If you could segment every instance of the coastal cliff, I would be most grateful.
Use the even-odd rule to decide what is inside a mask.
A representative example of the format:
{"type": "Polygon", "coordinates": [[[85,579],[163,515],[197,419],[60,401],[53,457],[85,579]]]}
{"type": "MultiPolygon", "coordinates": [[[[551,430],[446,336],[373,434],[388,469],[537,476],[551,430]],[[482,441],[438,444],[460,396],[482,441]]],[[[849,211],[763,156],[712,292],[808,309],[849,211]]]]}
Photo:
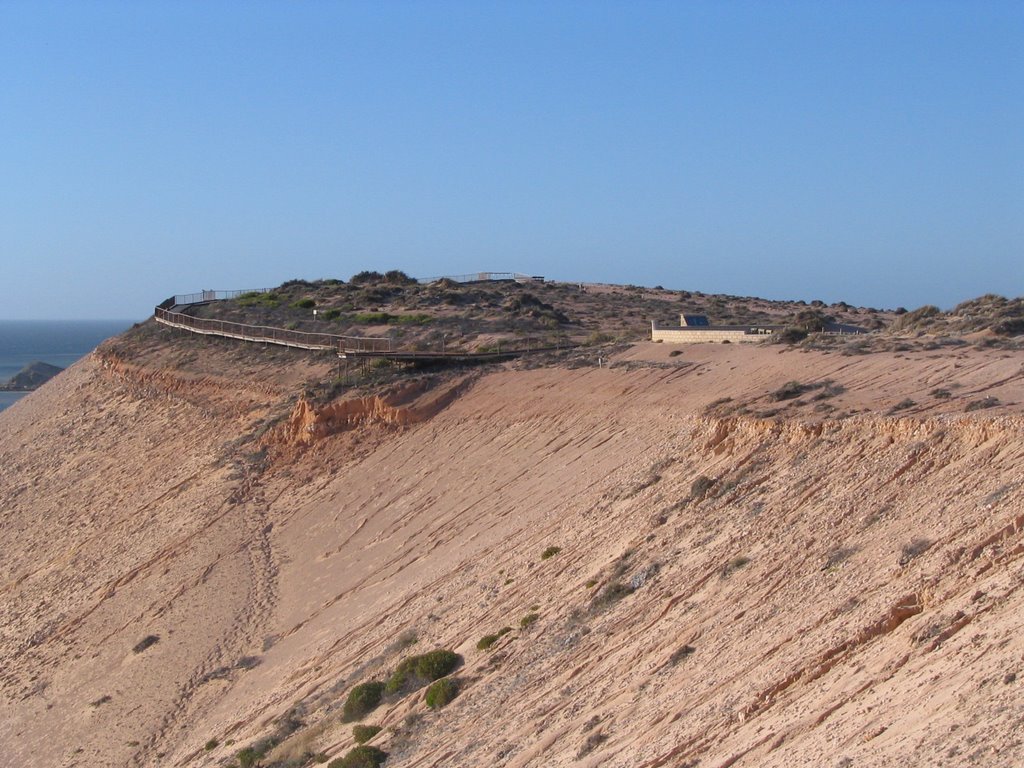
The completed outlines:
{"type": "Polygon", "coordinates": [[[151,350],[109,344],[0,417],[0,744],[0,765],[214,766],[235,764],[238,750],[260,747],[263,765],[306,765],[318,754],[334,760],[355,744],[341,707],[354,684],[387,678],[408,655],[442,647],[460,653],[459,695],[443,709],[428,709],[420,692],[389,696],[364,720],[384,729],[372,739],[393,766],[700,766],[891,765],[913,754],[917,764],[1019,765],[1024,554],[1024,367],[1019,353],[976,347],[847,356],[825,352],[701,345],[673,354],[664,345],[636,344],[598,368],[596,355],[567,367],[494,366],[465,377],[420,377],[384,392],[311,393],[308,381],[329,376],[333,362],[298,352],[252,351],[155,332],[151,350]]]}

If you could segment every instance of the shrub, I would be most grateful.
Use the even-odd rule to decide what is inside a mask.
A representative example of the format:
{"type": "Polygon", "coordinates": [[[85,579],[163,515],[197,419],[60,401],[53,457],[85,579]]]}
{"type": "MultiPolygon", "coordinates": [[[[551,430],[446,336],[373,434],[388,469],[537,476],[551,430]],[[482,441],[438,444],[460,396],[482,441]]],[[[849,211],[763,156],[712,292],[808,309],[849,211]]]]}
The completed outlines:
{"type": "Polygon", "coordinates": [[[406,325],[425,325],[430,323],[434,319],[429,315],[420,313],[418,314],[406,314],[394,316],[390,316],[388,320],[389,324],[406,325]]]}
{"type": "Polygon", "coordinates": [[[691,498],[697,499],[701,499],[705,497],[714,485],[716,481],[713,479],[704,475],[700,475],[692,482],[690,492],[691,498]]]}
{"type": "Polygon", "coordinates": [[[383,683],[378,681],[370,681],[355,686],[349,693],[343,708],[343,721],[350,721],[360,719],[377,707],[381,700],[385,687],[383,683]]]}
{"type": "Polygon", "coordinates": [[[240,768],[252,768],[256,766],[262,754],[252,747],[246,747],[238,752],[236,755],[240,768]]]}
{"type": "Polygon", "coordinates": [[[160,639],[158,635],[147,635],[135,645],[132,649],[134,653],[138,654],[143,652],[153,645],[157,643],[160,639]]]}
{"type": "Polygon", "coordinates": [[[413,285],[417,284],[417,280],[411,277],[401,270],[390,270],[385,273],[384,277],[387,282],[402,285],[413,285]]]}
{"type": "Polygon", "coordinates": [[[933,324],[938,317],[942,314],[940,309],[933,305],[925,305],[911,312],[903,313],[891,326],[892,330],[899,331],[917,330],[928,327],[933,324]]]}
{"type": "Polygon", "coordinates": [[[629,585],[625,584],[620,581],[613,581],[606,586],[594,599],[591,606],[593,611],[599,610],[609,607],[633,592],[629,585]]]}
{"type": "Polygon", "coordinates": [[[798,312],[794,317],[791,327],[810,333],[823,331],[828,324],[835,321],[833,317],[824,313],[817,309],[805,309],[798,312]]]}
{"type": "Polygon", "coordinates": [[[495,634],[488,634],[479,639],[475,647],[479,650],[487,650],[499,639],[499,635],[495,634]]]}
{"type": "Polygon", "coordinates": [[[412,646],[418,642],[418,637],[415,629],[406,629],[397,636],[389,645],[387,651],[400,651],[412,646]]]}
{"type": "Polygon", "coordinates": [[[905,399],[894,405],[890,408],[889,413],[894,413],[914,407],[918,404],[913,399],[905,398],[905,399]]]}
{"type": "Polygon", "coordinates": [[[282,298],[275,292],[262,292],[254,291],[245,293],[237,297],[236,301],[238,305],[243,307],[256,306],[265,306],[271,308],[277,307],[282,298]]]}
{"type": "Polygon", "coordinates": [[[219,745],[219,741],[215,738],[210,738],[212,739],[208,740],[204,746],[205,751],[211,751],[219,745]]]}
{"type": "Polygon", "coordinates": [[[919,556],[931,548],[932,544],[930,540],[923,538],[915,538],[902,547],[901,554],[899,561],[899,566],[905,566],[912,560],[919,556]]]}
{"type": "Polygon", "coordinates": [[[748,565],[750,561],[746,556],[737,556],[724,565],[721,574],[722,578],[726,578],[736,571],[748,565]]]}
{"type": "Polygon", "coordinates": [[[293,308],[300,309],[307,309],[312,308],[316,306],[316,302],[311,298],[304,298],[294,302],[292,305],[293,308]]]}
{"type": "Polygon", "coordinates": [[[968,412],[994,407],[1000,404],[999,398],[990,396],[984,398],[981,400],[972,401],[965,406],[965,411],[968,412]]]}
{"type": "Polygon", "coordinates": [[[775,401],[782,401],[797,398],[807,390],[807,386],[795,381],[789,381],[780,388],[771,394],[771,399],[775,401]]]}
{"type": "Polygon", "coordinates": [[[350,278],[350,283],[355,284],[366,284],[382,282],[385,280],[384,275],[376,271],[367,271],[363,270],[350,278]]]}
{"type": "Polygon", "coordinates": [[[680,648],[673,652],[669,659],[670,665],[675,665],[685,660],[696,651],[691,645],[682,645],[680,648]]]}
{"type": "Polygon", "coordinates": [[[584,742],[579,749],[576,756],[577,760],[581,759],[590,753],[608,738],[606,734],[599,730],[591,733],[584,742]]]}
{"type": "Polygon", "coordinates": [[[453,651],[442,649],[438,649],[424,654],[410,657],[402,661],[397,667],[384,688],[388,694],[415,690],[452,672],[462,662],[462,657],[453,651]]]}
{"type": "Polygon", "coordinates": [[[319,317],[326,321],[330,321],[336,319],[341,315],[341,311],[339,309],[335,309],[331,308],[319,314],[319,317]]]}
{"type": "Polygon", "coordinates": [[[608,343],[613,341],[615,337],[611,334],[606,332],[592,332],[586,341],[585,344],[589,346],[594,346],[608,343]]]}
{"type": "Polygon", "coordinates": [[[544,560],[548,559],[559,553],[561,550],[561,548],[557,546],[548,546],[541,554],[541,559],[544,560]]]}
{"type": "Polygon", "coordinates": [[[376,735],[381,732],[382,728],[380,726],[372,725],[356,725],[353,729],[353,737],[357,744],[362,744],[368,741],[376,735]]]}
{"type": "Polygon", "coordinates": [[[795,344],[805,339],[808,335],[807,331],[801,328],[790,326],[772,335],[772,341],[776,343],[795,344]]]}
{"type": "Polygon", "coordinates": [[[386,312],[366,312],[362,313],[357,313],[353,318],[355,322],[362,324],[371,324],[376,325],[387,324],[392,316],[386,312]]]}
{"type": "Polygon", "coordinates": [[[540,617],[539,613],[530,613],[520,618],[520,627],[525,629],[535,623],[540,617]]]}
{"type": "Polygon", "coordinates": [[[378,768],[387,758],[387,754],[377,747],[362,745],[352,749],[344,756],[328,762],[328,768],[378,768]]]}
{"type": "Polygon", "coordinates": [[[431,684],[427,689],[425,699],[427,706],[432,709],[438,709],[444,707],[454,699],[459,693],[459,687],[457,682],[451,678],[446,677],[438,680],[431,684]]]}

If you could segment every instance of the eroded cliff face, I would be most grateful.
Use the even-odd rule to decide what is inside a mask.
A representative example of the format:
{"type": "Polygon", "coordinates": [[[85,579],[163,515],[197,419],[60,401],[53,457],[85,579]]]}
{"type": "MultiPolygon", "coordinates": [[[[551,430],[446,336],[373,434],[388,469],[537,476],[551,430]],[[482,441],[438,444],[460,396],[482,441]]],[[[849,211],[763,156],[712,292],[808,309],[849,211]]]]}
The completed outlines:
{"type": "Polygon", "coordinates": [[[958,350],[955,358],[781,354],[771,349],[692,349],[672,359],[654,348],[626,353],[620,367],[488,372],[478,378],[317,405],[270,378],[188,373],[142,361],[87,360],[0,416],[2,556],[0,560],[0,740],[2,765],[218,765],[272,733],[285,740],[263,762],[339,756],[352,746],[351,724],[340,723],[340,705],[352,684],[386,676],[409,653],[445,646],[463,654],[459,696],[443,710],[427,710],[420,692],[388,699],[365,720],[384,727],[372,742],[390,753],[388,766],[494,765],[729,766],[944,764],[1019,765],[1024,605],[1024,435],[1022,361],[1006,353],[958,350]],[[779,404],[771,394],[788,382],[834,382],[826,409],[811,395],[779,404]],[[511,627],[488,651],[477,650],[477,639],[511,627]],[[998,407],[965,412],[981,396],[997,398],[998,407]]]}
{"type": "Polygon", "coordinates": [[[368,425],[377,425],[389,427],[406,427],[429,419],[449,404],[470,385],[473,377],[466,375],[457,377],[443,383],[429,383],[421,381],[393,386],[381,393],[364,396],[345,396],[328,403],[317,404],[304,397],[299,400],[286,421],[266,443],[272,445],[279,443],[309,445],[337,433],[368,425]]]}

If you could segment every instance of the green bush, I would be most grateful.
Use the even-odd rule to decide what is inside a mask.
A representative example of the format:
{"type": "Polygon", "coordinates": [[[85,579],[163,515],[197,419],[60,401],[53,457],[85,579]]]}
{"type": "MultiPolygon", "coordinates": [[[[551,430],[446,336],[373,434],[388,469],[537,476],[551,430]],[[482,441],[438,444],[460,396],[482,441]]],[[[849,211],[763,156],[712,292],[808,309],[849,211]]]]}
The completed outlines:
{"type": "Polygon", "coordinates": [[[219,745],[219,741],[215,738],[210,738],[212,739],[208,740],[204,746],[205,751],[211,751],[219,745]]]}
{"type": "Polygon", "coordinates": [[[387,693],[405,692],[417,689],[450,673],[461,663],[462,657],[453,651],[442,649],[438,649],[427,653],[410,657],[402,661],[387,682],[385,689],[387,693]]]}
{"type": "Polygon", "coordinates": [[[526,628],[530,626],[536,622],[541,616],[537,613],[531,613],[526,615],[521,618],[519,623],[521,628],[526,628]]]}
{"type": "Polygon", "coordinates": [[[353,319],[357,323],[379,325],[388,323],[392,316],[385,312],[365,312],[356,314],[353,319]]]}
{"type": "Polygon", "coordinates": [[[541,559],[544,560],[548,559],[559,553],[561,550],[561,548],[557,546],[550,546],[541,553],[541,559]]]}
{"type": "Polygon", "coordinates": [[[346,721],[359,720],[378,706],[381,700],[385,687],[383,683],[378,681],[369,681],[369,682],[357,685],[350,691],[343,708],[343,719],[346,721]]]}
{"type": "Polygon", "coordinates": [[[251,747],[246,747],[236,754],[240,768],[253,768],[257,765],[259,760],[262,756],[262,753],[251,747]]]}
{"type": "Polygon", "coordinates": [[[384,275],[384,277],[387,282],[403,285],[416,285],[418,281],[408,275],[403,271],[399,270],[389,270],[384,275]]]}
{"type": "Polygon", "coordinates": [[[362,744],[368,741],[376,735],[383,729],[379,726],[371,725],[356,725],[353,729],[353,737],[357,744],[362,744]]]}
{"type": "Polygon", "coordinates": [[[388,320],[389,324],[406,325],[425,325],[430,323],[433,319],[430,315],[422,314],[402,314],[404,315],[390,316],[388,320]]]}
{"type": "Polygon", "coordinates": [[[316,302],[311,298],[304,298],[294,302],[292,305],[293,308],[300,309],[307,309],[312,308],[316,306],[316,302]]]}
{"type": "Polygon", "coordinates": [[[457,682],[451,678],[446,677],[436,681],[428,687],[425,696],[425,700],[428,707],[432,709],[438,709],[444,707],[454,699],[459,693],[459,687],[457,682]]]}
{"type": "Polygon", "coordinates": [[[384,275],[376,271],[366,271],[364,270],[352,276],[349,282],[356,285],[376,283],[384,281],[384,275]]]}
{"type": "Polygon", "coordinates": [[[597,612],[609,608],[619,601],[633,593],[634,591],[630,585],[619,581],[612,581],[599,592],[593,599],[591,605],[591,612],[597,612]]]}
{"type": "Polygon", "coordinates": [[[243,307],[254,306],[265,306],[271,308],[278,306],[282,298],[276,292],[262,292],[254,291],[245,293],[237,297],[236,301],[238,305],[243,307]]]}
{"type": "Polygon", "coordinates": [[[344,756],[331,761],[326,768],[378,768],[387,758],[387,754],[377,747],[361,745],[352,749],[344,756]]]}
{"type": "Polygon", "coordinates": [[[487,650],[499,639],[499,635],[495,634],[489,634],[484,636],[477,642],[476,646],[478,650],[487,650]]]}

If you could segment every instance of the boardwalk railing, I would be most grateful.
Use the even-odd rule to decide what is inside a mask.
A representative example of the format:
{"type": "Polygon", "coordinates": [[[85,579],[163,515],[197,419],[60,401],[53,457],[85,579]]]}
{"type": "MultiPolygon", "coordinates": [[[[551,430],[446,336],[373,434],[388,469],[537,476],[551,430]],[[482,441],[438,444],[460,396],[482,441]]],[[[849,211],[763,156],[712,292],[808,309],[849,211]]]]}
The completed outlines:
{"type": "Polygon", "coordinates": [[[544,276],[532,276],[521,273],[507,272],[479,272],[459,275],[452,275],[424,278],[420,278],[416,281],[425,285],[443,280],[447,280],[458,283],[486,282],[491,281],[538,282],[544,282],[544,276]]]}
{"type": "Polygon", "coordinates": [[[191,294],[179,295],[175,295],[173,305],[184,306],[232,299],[249,294],[261,294],[270,292],[274,289],[266,288],[260,288],[256,289],[226,290],[205,290],[191,294]]]}
{"type": "MultiPolygon", "coordinates": [[[[197,318],[181,312],[174,312],[167,306],[169,299],[155,309],[154,316],[157,322],[172,327],[184,329],[194,333],[232,338],[252,342],[273,344],[311,350],[360,353],[391,352],[391,339],[383,337],[359,337],[297,331],[269,326],[258,326],[213,319],[197,318]]],[[[186,296],[176,296],[170,306],[183,305],[178,299],[208,294],[213,292],[203,292],[186,296]]],[[[218,299],[201,299],[187,304],[203,303],[218,299]]],[[[248,292],[239,290],[240,295],[248,292]]]]}

